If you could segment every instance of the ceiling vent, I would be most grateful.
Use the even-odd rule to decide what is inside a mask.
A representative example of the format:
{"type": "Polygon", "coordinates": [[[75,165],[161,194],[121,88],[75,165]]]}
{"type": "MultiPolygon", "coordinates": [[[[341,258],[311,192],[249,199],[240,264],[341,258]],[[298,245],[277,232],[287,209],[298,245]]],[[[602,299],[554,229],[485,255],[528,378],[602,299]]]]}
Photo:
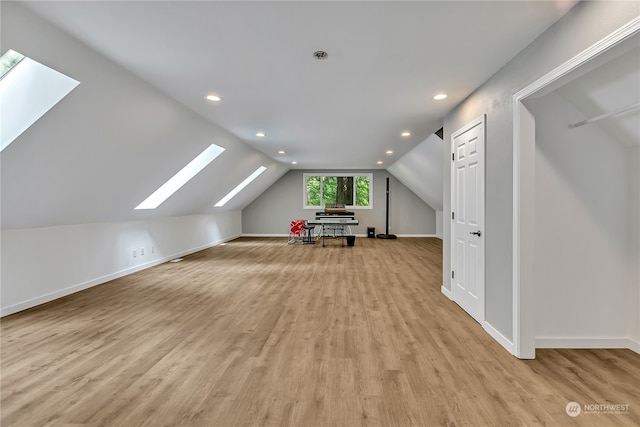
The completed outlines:
{"type": "Polygon", "coordinates": [[[328,53],[324,51],[319,51],[321,50],[314,52],[313,55],[317,60],[323,60],[327,58],[328,57],[328,53]]]}

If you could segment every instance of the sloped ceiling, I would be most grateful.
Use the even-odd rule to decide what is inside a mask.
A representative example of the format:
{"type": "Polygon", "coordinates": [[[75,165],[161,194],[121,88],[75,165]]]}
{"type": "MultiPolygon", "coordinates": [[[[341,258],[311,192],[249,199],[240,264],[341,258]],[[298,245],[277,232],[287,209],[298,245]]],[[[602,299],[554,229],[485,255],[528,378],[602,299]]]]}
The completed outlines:
{"type": "Polygon", "coordinates": [[[278,161],[298,161],[294,168],[355,169],[385,168],[442,126],[442,117],[568,10],[576,1],[283,1],[98,1],[63,2],[43,1],[23,4],[105,56],[129,70],[205,118],[278,161]],[[224,99],[215,106],[204,100],[204,95],[214,92],[224,99]],[[315,60],[312,53],[322,49],[330,55],[323,61],[315,60]],[[450,96],[439,103],[431,98],[442,90],[450,96]],[[413,134],[407,139],[399,135],[406,129],[413,134]],[[395,152],[391,158],[384,155],[389,148],[395,152]],[[258,131],[266,132],[266,137],[256,137],[258,131]]]}
{"type": "Polygon", "coordinates": [[[82,223],[132,220],[241,209],[289,170],[286,166],[252,148],[227,131],[205,120],[141,79],[16,4],[2,2],[2,50],[12,48],[82,82],[75,89],[3,151],[1,157],[2,228],[22,228],[82,223]],[[211,144],[222,146],[226,150],[206,168],[155,210],[135,211],[137,205],[211,144]],[[255,182],[222,208],[213,208],[214,204],[262,164],[268,168],[255,182]]]}
{"type": "MultiPolygon", "coordinates": [[[[566,11],[576,2],[93,2],[1,2],[1,50],[14,49],[81,82],[79,86],[1,153],[2,228],[15,228],[140,219],[216,211],[212,205],[261,164],[268,169],[259,179],[222,209],[240,210],[292,167],[332,169],[384,168],[401,158],[441,126],[442,117],[566,11]],[[132,209],[211,143],[225,147],[225,152],[155,211],[136,211],[132,209]],[[203,98],[208,92],[222,95],[223,101],[214,105],[203,98]],[[326,61],[316,61],[311,54],[320,48],[330,54],[326,61]],[[450,97],[438,103],[431,97],[444,90],[450,97]],[[411,130],[411,138],[399,137],[403,130],[411,130]],[[264,131],[268,136],[257,138],[256,131],[264,131]]],[[[433,194],[421,195],[428,204],[433,194]]]]}
{"type": "Polygon", "coordinates": [[[389,166],[388,171],[435,210],[438,211],[443,211],[443,162],[444,144],[442,139],[435,134],[432,134],[425,140],[408,153],[389,166]]]}

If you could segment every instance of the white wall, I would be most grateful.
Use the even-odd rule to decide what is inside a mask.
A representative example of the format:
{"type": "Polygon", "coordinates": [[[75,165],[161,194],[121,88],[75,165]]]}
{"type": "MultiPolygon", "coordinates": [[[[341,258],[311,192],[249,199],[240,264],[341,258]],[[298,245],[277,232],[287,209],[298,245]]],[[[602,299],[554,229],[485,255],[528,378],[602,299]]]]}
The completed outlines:
{"type": "MultiPolygon", "coordinates": [[[[486,228],[484,235],[486,247],[485,292],[486,322],[509,342],[513,339],[513,288],[512,275],[513,217],[513,122],[512,99],[514,94],[538,78],[565,62],[634,18],[640,13],[640,6],[637,2],[612,1],[608,2],[580,2],[558,21],[516,56],[477,90],[444,118],[444,142],[450,144],[451,134],[482,114],[487,115],[486,140],[486,228]]],[[[450,195],[450,159],[449,149],[445,147],[443,158],[444,166],[443,201],[444,207],[443,288],[450,290],[450,221],[446,219],[451,216],[450,195]]]]}
{"type": "Polygon", "coordinates": [[[536,237],[534,279],[536,284],[535,334],[537,347],[626,347],[629,329],[633,319],[637,319],[638,311],[627,304],[628,293],[638,289],[638,282],[632,282],[631,275],[637,264],[633,265],[629,256],[631,245],[629,230],[639,217],[629,217],[632,192],[629,148],[614,139],[595,124],[572,129],[567,124],[582,121],[584,114],[555,92],[540,99],[527,102],[527,106],[536,119],[535,194],[535,223],[536,237]]]}
{"type": "Polygon", "coordinates": [[[443,165],[442,160],[444,145],[443,140],[435,134],[431,134],[427,139],[418,145],[387,168],[390,173],[436,211],[442,211],[443,205],[443,165]]]}
{"type": "Polygon", "coordinates": [[[237,211],[206,215],[193,215],[132,222],[99,223],[23,229],[1,230],[1,300],[0,315],[7,315],[122,276],[239,236],[241,232],[241,213],[237,211]],[[136,257],[132,257],[135,249],[136,257]]]}
{"type": "Polygon", "coordinates": [[[436,236],[442,239],[443,237],[443,212],[441,211],[436,211],[436,236]]]}
{"type": "Polygon", "coordinates": [[[310,219],[315,217],[316,209],[303,209],[304,196],[303,173],[330,173],[351,172],[374,173],[373,209],[354,209],[356,217],[361,225],[351,228],[356,235],[366,235],[368,227],[375,227],[376,234],[384,233],[385,228],[386,196],[386,178],[390,176],[390,199],[389,232],[403,236],[431,236],[436,234],[436,218],[434,210],[385,170],[344,171],[330,170],[291,170],[242,211],[242,229],[244,235],[287,235],[291,219],[310,219]]]}
{"type": "Polygon", "coordinates": [[[17,2],[2,2],[1,42],[2,52],[10,48],[80,81],[76,88],[1,153],[2,274],[0,314],[9,314],[153,265],[169,258],[212,245],[241,234],[241,209],[285,173],[288,167],[252,148],[232,134],[183,106],[143,80],[32,13],[17,2]],[[155,210],[133,210],[137,205],[212,143],[225,147],[224,153],[155,210]],[[264,173],[222,209],[212,205],[261,165],[269,167],[264,173]],[[136,259],[131,256],[134,249],[138,251],[136,259]]]}
{"type": "Polygon", "coordinates": [[[119,221],[137,221],[166,217],[240,210],[285,173],[289,167],[252,148],[232,134],[183,106],[143,80],[32,13],[17,2],[2,2],[0,43],[3,52],[11,48],[79,81],[77,87],[2,152],[1,185],[2,228],[24,228],[119,221]],[[216,144],[226,149],[222,154],[155,210],[133,210],[136,206],[211,144],[216,144]],[[223,208],[213,208],[214,204],[261,165],[269,168],[223,208]]]}

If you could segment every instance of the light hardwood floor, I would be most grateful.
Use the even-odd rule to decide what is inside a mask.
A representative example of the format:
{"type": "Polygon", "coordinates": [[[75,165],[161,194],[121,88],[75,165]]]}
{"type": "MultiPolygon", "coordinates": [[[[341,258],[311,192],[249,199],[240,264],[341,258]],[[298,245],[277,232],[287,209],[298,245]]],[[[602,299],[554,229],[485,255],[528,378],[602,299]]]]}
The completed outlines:
{"type": "Polygon", "coordinates": [[[439,239],[419,238],[388,240],[357,238],[355,247],[341,247],[331,240],[324,249],[319,245],[288,245],[283,238],[257,239],[244,238],[185,257],[184,262],[164,264],[2,319],[1,324],[1,426],[62,426],[339,426],[640,426],[640,356],[628,350],[539,350],[536,361],[518,361],[489,337],[475,321],[440,293],[442,249],[439,239]],[[584,413],[574,418],[567,415],[564,408],[571,400],[583,404],[629,404],[629,412],[616,415],[584,413]]]}

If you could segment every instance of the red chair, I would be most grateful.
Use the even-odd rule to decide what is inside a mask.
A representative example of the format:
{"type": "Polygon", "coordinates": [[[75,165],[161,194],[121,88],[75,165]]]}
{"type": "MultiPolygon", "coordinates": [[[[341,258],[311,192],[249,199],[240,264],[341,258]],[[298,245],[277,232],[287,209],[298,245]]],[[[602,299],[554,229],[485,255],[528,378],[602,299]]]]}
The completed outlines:
{"type": "Polygon", "coordinates": [[[289,244],[302,243],[303,239],[303,235],[305,231],[305,227],[306,221],[302,219],[296,219],[291,221],[290,225],[289,244]]]}

